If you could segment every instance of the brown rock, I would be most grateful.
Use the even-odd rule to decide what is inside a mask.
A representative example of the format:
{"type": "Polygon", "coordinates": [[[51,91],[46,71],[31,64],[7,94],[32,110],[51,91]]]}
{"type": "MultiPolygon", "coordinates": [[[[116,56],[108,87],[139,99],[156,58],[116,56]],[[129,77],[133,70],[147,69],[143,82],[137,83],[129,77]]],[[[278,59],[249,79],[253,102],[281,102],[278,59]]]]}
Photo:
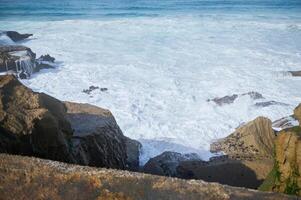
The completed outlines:
{"type": "Polygon", "coordinates": [[[139,173],[133,173],[125,171],[100,169],[79,166],[61,163],[52,161],[33,158],[0,154],[0,198],[5,198],[6,200],[17,199],[36,199],[81,200],[92,199],[107,200],[111,199],[118,200],[151,200],[155,199],[166,200],[181,200],[185,199],[194,200],[228,200],[232,199],[251,200],[257,199],[268,200],[279,200],[296,199],[298,198],[276,193],[268,193],[221,185],[219,184],[193,180],[188,181],[174,178],[161,177],[152,175],[147,175],[139,173]]]}
{"type": "Polygon", "coordinates": [[[294,116],[299,122],[300,125],[301,123],[301,104],[299,104],[294,110],[294,116]]]}

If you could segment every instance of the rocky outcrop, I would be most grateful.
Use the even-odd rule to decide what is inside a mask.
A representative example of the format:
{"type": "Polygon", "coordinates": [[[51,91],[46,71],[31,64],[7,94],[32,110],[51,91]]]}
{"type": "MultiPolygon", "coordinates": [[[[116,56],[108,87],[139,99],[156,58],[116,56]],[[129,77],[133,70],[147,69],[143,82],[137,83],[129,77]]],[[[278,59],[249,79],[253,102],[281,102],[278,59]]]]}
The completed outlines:
{"type": "Polygon", "coordinates": [[[266,191],[274,191],[289,194],[297,195],[301,196],[301,135],[301,128],[298,126],[291,128],[281,131],[278,135],[275,141],[275,160],[273,169],[265,181],[261,186],[260,189],[266,191]]]}
{"type": "Polygon", "coordinates": [[[222,97],[218,97],[211,99],[206,100],[209,102],[212,101],[218,105],[221,106],[226,104],[230,104],[232,103],[238,98],[242,96],[248,96],[252,99],[255,100],[259,99],[263,99],[264,98],[261,93],[256,92],[252,91],[250,92],[241,94],[237,94],[229,95],[222,97]]]}
{"type": "Polygon", "coordinates": [[[19,32],[13,31],[4,31],[6,32],[2,32],[2,34],[6,34],[12,41],[17,42],[28,38],[34,35],[32,34],[20,34],[19,32]]]}
{"type": "Polygon", "coordinates": [[[65,117],[65,109],[62,103],[56,99],[44,94],[35,93],[21,84],[14,76],[1,76],[0,81],[0,152],[34,156],[68,162],[75,162],[70,151],[72,132],[71,127],[65,117]]]}
{"type": "Polygon", "coordinates": [[[301,104],[299,104],[294,110],[294,115],[293,116],[298,120],[300,125],[301,125],[301,104]]]}
{"type": "Polygon", "coordinates": [[[217,152],[221,151],[228,155],[230,158],[235,159],[242,160],[240,159],[251,160],[265,158],[273,158],[273,145],[274,147],[273,141],[275,137],[275,134],[272,128],[272,122],[268,119],[263,117],[259,117],[254,120],[239,128],[233,133],[227,137],[223,139],[217,141],[211,144],[211,152],[217,152]]]}
{"type": "Polygon", "coordinates": [[[279,131],[283,130],[284,129],[291,128],[295,126],[298,126],[299,124],[299,122],[292,116],[286,116],[288,117],[284,117],[280,119],[273,121],[272,126],[274,130],[279,131]]]}
{"type": "Polygon", "coordinates": [[[35,199],[82,200],[90,199],[107,200],[111,199],[122,200],[150,200],[154,199],[169,200],[167,199],[180,200],[186,199],[193,200],[228,200],[232,199],[251,200],[257,199],[268,200],[281,200],[296,199],[298,198],[276,193],[268,193],[221,185],[219,184],[193,180],[188,181],[174,178],[162,177],[124,171],[92,168],[66,164],[52,161],[33,158],[0,154],[0,196],[7,200],[16,199],[35,199]]]}
{"type": "Polygon", "coordinates": [[[124,169],[130,167],[137,168],[139,151],[138,146],[126,146],[135,143],[123,135],[112,114],[107,110],[86,104],[79,104],[67,102],[64,103],[54,98],[42,93],[36,93],[22,85],[14,76],[10,75],[0,76],[0,152],[5,153],[17,154],[35,156],[55,160],[93,166],[124,169]]]}
{"type": "Polygon", "coordinates": [[[140,143],[132,140],[124,136],[110,111],[108,110],[87,104],[81,104],[68,102],[64,102],[67,109],[67,117],[74,131],[74,134],[72,139],[74,146],[74,155],[79,164],[92,166],[116,168],[123,169],[128,168],[133,169],[138,169],[139,165],[139,153],[140,143]]]}
{"type": "Polygon", "coordinates": [[[200,158],[195,154],[182,154],[175,152],[166,151],[159,155],[155,157],[150,159],[144,166],[143,168],[143,172],[157,175],[170,176],[174,177],[178,176],[176,168],[177,168],[180,162],[190,160],[200,160],[200,158]]]}
{"type": "Polygon", "coordinates": [[[301,75],[301,71],[289,71],[289,73],[293,76],[300,77],[301,75]]]}
{"type": "Polygon", "coordinates": [[[268,119],[263,117],[259,117],[254,120],[242,126],[227,137],[219,140],[211,144],[211,151],[215,153],[223,153],[227,155],[214,157],[209,161],[186,161],[180,162],[177,168],[177,176],[181,178],[190,179],[200,179],[212,182],[217,182],[234,186],[244,187],[256,189],[260,186],[269,173],[273,166],[273,150],[275,134],[272,128],[272,122],[268,119]]]}

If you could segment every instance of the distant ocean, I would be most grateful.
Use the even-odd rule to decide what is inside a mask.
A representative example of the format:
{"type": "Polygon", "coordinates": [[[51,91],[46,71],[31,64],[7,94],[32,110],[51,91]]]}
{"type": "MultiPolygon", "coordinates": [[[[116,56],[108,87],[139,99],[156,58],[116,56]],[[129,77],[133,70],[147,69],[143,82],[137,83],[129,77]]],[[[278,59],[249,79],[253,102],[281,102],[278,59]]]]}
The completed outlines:
{"type": "MultiPolygon", "coordinates": [[[[149,158],[167,150],[185,153],[195,152],[205,159],[210,156],[209,145],[214,140],[228,135],[239,125],[260,116],[265,116],[273,120],[292,114],[294,107],[301,102],[301,77],[291,77],[286,71],[301,70],[301,0],[148,0],[95,0],[91,1],[77,0],[0,0],[0,30],[14,30],[26,33],[34,33],[34,38],[23,43],[39,55],[50,53],[60,63],[57,69],[45,70],[24,81],[26,85],[36,91],[47,93],[63,100],[89,103],[110,109],[116,118],[125,135],[141,141],[143,145],[141,160],[142,164],[149,158]],[[233,94],[240,95],[232,104],[220,106],[206,100],[233,94]],[[81,91],[92,85],[109,88],[104,92],[92,92],[89,96],[81,91]],[[256,108],[255,103],[276,101],[284,104],[256,108]],[[255,100],[244,94],[253,91],[262,94],[264,98],[255,100]]],[[[0,43],[13,43],[6,38],[0,38],[0,43]]]]}

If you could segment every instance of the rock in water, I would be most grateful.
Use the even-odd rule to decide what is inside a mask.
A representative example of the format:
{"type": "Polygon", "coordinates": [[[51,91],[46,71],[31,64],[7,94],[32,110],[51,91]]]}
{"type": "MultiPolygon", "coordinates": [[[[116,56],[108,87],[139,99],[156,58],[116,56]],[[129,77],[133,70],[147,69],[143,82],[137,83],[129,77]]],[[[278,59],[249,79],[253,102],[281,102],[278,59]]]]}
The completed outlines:
{"type": "Polygon", "coordinates": [[[0,46],[0,72],[8,72],[6,73],[12,72],[21,78],[27,78],[38,69],[36,67],[36,63],[35,59],[36,55],[32,52],[30,48],[23,46],[15,46],[10,45],[6,46],[0,46]]]}
{"type": "Polygon", "coordinates": [[[269,193],[217,184],[218,183],[209,183],[202,181],[190,180],[190,181],[172,178],[149,175],[118,170],[114,170],[100,169],[66,164],[58,162],[33,158],[0,154],[0,196],[7,200],[22,199],[63,199],[67,200],[71,199],[82,200],[94,199],[105,200],[193,200],[280,200],[298,199],[294,197],[276,193],[269,193]]]}
{"type": "Polygon", "coordinates": [[[301,125],[301,104],[299,104],[294,110],[294,117],[298,120],[300,125],[301,125]]]}
{"type": "Polygon", "coordinates": [[[12,40],[15,42],[17,42],[28,38],[34,35],[32,34],[21,34],[15,31],[5,31],[4,33],[12,40]]]}

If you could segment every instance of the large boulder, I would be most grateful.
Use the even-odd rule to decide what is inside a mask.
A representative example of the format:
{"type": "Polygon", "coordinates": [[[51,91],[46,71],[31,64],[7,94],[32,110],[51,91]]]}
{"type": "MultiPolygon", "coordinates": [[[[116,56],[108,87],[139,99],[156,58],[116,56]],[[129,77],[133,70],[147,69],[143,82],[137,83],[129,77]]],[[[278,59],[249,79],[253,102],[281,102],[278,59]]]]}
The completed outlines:
{"type": "Polygon", "coordinates": [[[266,191],[274,191],[289,194],[297,195],[301,196],[301,135],[301,128],[298,126],[291,128],[287,129],[280,132],[275,141],[275,159],[274,166],[269,175],[265,181],[261,186],[260,189],[266,191]]]}
{"type": "Polygon", "coordinates": [[[72,132],[71,126],[65,117],[66,110],[62,103],[56,99],[44,94],[36,93],[22,85],[14,76],[0,76],[0,152],[36,156],[56,160],[68,162],[75,162],[70,151],[72,132]]]}
{"type": "Polygon", "coordinates": [[[143,168],[143,172],[157,175],[170,176],[174,177],[178,176],[177,174],[177,170],[176,170],[180,162],[190,160],[200,160],[198,156],[195,154],[183,154],[175,152],[167,151],[155,157],[150,159],[144,166],[143,168]]]}
{"type": "Polygon", "coordinates": [[[104,109],[87,104],[81,104],[68,102],[64,102],[67,109],[67,117],[74,131],[74,135],[72,140],[74,145],[74,155],[79,164],[102,167],[118,168],[122,169],[129,168],[133,168],[137,169],[139,165],[139,144],[137,147],[137,141],[133,141],[123,135],[113,116],[109,110],[104,109]],[[135,157],[133,151],[137,151],[137,155],[135,157]],[[130,166],[126,165],[130,163],[130,166]]]}
{"type": "Polygon", "coordinates": [[[79,104],[67,102],[64,103],[46,94],[34,92],[20,83],[17,78],[11,75],[0,76],[0,152],[5,153],[17,154],[35,156],[55,160],[93,166],[102,167],[118,168],[123,169],[133,167],[138,168],[139,160],[139,156],[135,155],[139,150],[137,145],[129,146],[134,142],[123,135],[112,114],[107,110],[86,104],[79,104]],[[128,167],[128,163],[133,164],[128,167]],[[131,152],[133,155],[128,156],[131,152]]]}
{"type": "Polygon", "coordinates": [[[20,199],[39,199],[78,200],[94,199],[103,200],[151,200],[155,199],[166,200],[227,200],[252,200],[256,199],[267,200],[282,200],[297,199],[296,197],[275,193],[269,193],[217,184],[194,180],[184,180],[160,176],[149,175],[118,170],[113,170],[85,167],[73,165],[52,161],[33,158],[0,154],[0,196],[7,200],[20,199]]]}
{"type": "Polygon", "coordinates": [[[268,119],[263,117],[259,117],[254,120],[240,127],[236,131],[225,138],[219,140],[211,144],[211,151],[214,153],[222,153],[227,155],[214,157],[209,161],[186,161],[180,162],[177,168],[177,176],[186,179],[200,179],[212,182],[217,182],[234,186],[246,187],[255,189],[260,186],[269,173],[273,166],[273,150],[275,134],[272,128],[272,122],[268,119]]]}
{"type": "Polygon", "coordinates": [[[264,117],[259,117],[254,120],[237,129],[236,131],[225,138],[219,140],[211,144],[211,152],[219,152],[221,151],[228,155],[231,159],[245,160],[264,159],[269,158],[273,158],[273,150],[275,134],[272,128],[272,122],[268,119],[264,117]]]}

